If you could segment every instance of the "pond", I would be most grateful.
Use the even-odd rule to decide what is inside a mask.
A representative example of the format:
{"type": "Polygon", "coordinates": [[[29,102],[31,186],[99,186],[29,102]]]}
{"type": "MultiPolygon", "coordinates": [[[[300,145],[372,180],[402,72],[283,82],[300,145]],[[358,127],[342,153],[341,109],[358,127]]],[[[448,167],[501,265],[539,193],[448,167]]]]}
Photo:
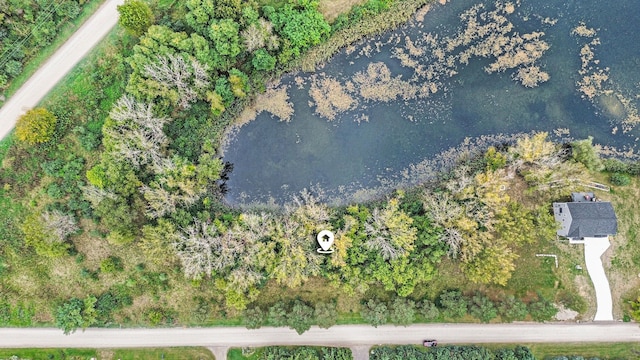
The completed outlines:
{"type": "Polygon", "coordinates": [[[285,202],[306,189],[339,203],[358,201],[402,183],[413,183],[443,160],[443,152],[456,147],[498,141],[511,134],[546,131],[557,140],[593,136],[595,143],[622,151],[635,150],[639,135],[640,53],[637,25],[640,21],[640,5],[634,0],[608,2],[592,0],[528,0],[505,2],[457,0],[444,5],[433,5],[427,13],[421,12],[402,28],[378,37],[368,39],[337,54],[329,63],[314,73],[289,74],[258,100],[256,107],[225,140],[224,159],[235,165],[228,182],[227,202],[234,204],[285,202]]]}

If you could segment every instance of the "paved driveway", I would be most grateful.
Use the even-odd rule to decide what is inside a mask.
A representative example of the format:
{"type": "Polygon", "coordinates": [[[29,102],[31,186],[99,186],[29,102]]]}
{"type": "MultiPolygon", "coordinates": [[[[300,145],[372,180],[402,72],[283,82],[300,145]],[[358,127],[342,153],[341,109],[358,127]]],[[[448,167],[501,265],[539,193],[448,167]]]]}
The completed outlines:
{"type": "Polygon", "coordinates": [[[593,321],[609,321],[613,320],[612,297],[609,283],[605,273],[601,258],[602,254],[610,247],[610,242],[608,238],[584,238],[584,250],[586,266],[596,292],[597,310],[593,321]]]}

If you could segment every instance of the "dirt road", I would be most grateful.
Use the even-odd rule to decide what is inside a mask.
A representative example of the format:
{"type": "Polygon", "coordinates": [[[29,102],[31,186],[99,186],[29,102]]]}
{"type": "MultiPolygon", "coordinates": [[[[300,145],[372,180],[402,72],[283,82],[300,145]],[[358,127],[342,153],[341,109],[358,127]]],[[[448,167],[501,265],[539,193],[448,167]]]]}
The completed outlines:
{"type": "Polygon", "coordinates": [[[13,128],[18,118],[26,111],[36,106],[49,91],[108,33],[117,24],[118,16],[116,7],[124,2],[124,0],[107,0],[104,4],[68,39],[34,74],[0,109],[0,139],[4,138],[13,128]]]}
{"type": "Polygon", "coordinates": [[[345,346],[388,344],[417,344],[427,337],[437,339],[441,344],[462,343],[524,343],[547,342],[633,342],[640,343],[640,327],[634,323],[606,322],[574,324],[547,324],[529,323],[507,324],[442,324],[414,325],[407,327],[383,326],[376,328],[363,325],[351,325],[335,326],[329,329],[322,329],[315,327],[302,335],[297,335],[294,331],[287,328],[273,328],[269,327],[253,330],[237,327],[199,328],[135,329],[90,329],[65,336],[60,329],[0,329],[0,347],[70,347],[93,348],[192,346],[223,347],[265,346],[270,345],[322,345],[345,346]]]}

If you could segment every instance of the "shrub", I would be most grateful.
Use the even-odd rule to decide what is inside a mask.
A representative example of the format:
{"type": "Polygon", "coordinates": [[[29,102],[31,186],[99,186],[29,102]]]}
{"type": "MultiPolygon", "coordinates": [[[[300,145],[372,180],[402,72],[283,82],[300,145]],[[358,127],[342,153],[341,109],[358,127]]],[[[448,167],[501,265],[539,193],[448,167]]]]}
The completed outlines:
{"type": "Polygon", "coordinates": [[[32,145],[48,142],[50,140],[54,133],[57,120],[56,116],[44,108],[36,108],[28,111],[17,120],[15,133],[19,140],[32,145]]]}
{"type": "Polygon", "coordinates": [[[120,258],[112,256],[110,256],[102,261],[100,265],[100,269],[102,273],[110,273],[123,270],[123,268],[122,263],[120,258]]]}
{"type": "Polygon", "coordinates": [[[626,174],[620,173],[614,173],[610,175],[610,180],[613,185],[618,186],[625,186],[630,184],[631,180],[630,176],[626,174]]]}

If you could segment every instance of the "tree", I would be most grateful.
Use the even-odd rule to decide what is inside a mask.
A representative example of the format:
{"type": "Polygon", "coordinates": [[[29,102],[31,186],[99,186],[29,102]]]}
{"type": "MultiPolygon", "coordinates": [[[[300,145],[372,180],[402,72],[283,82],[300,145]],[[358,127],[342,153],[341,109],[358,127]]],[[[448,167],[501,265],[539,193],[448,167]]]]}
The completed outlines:
{"type": "Polygon", "coordinates": [[[287,315],[287,322],[288,326],[295,330],[299,334],[301,334],[310,329],[310,328],[314,321],[314,309],[303,302],[299,300],[295,300],[292,307],[290,312],[287,315]]]}
{"type": "Polygon", "coordinates": [[[267,14],[274,25],[277,33],[281,35],[290,51],[291,56],[295,57],[299,56],[302,52],[312,46],[316,45],[329,36],[331,29],[330,25],[325,21],[323,16],[317,9],[318,3],[314,1],[300,1],[296,6],[289,4],[279,8],[273,12],[269,10],[267,14]]]}
{"type": "Polygon", "coordinates": [[[469,307],[469,313],[473,316],[486,323],[498,316],[497,315],[497,310],[493,302],[485,295],[481,293],[476,293],[471,299],[469,307]]]}
{"type": "Polygon", "coordinates": [[[103,142],[107,151],[112,153],[114,157],[125,159],[137,169],[144,165],[151,165],[158,170],[162,167],[163,159],[163,148],[168,141],[163,131],[163,127],[170,119],[156,116],[152,112],[153,105],[136,101],[133,97],[126,95],[119,99],[110,112],[110,118],[105,123],[103,130],[105,137],[103,142]]]}
{"type": "Polygon", "coordinates": [[[162,55],[158,56],[156,61],[145,65],[143,68],[143,74],[148,77],[156,81],[159,85],[177,90],[177,105],[184,109],[188,109],[197,99],[202,97],[209,85],[209,81],[208,66],[199,62],[193,58],[189,61],[185,60],[184,56],[170,54],[166,56],[162,55]]]}
{"type": "Polygon", "coordinates": [[[337,308],[335,302],[321,302],[316,304],[314,313],[317,325],[322,328],[329,328],[337,323],[337,319],[338,313],[337,308]]]}
{"type": "Polygon", "coordinates": [[[276,58],[271,55],[264,49],[260,49],[255,52],[253,57],[252,62],[253,67],[257,70],[263,70],[268,71],[274,69],[276,62],[276,58]]]}
{"type": "Polygon", "coordinates": [[[468,302],[462,294],[460,290],[445,290],[440,294],[439,300],[442,310],[443,315],[455,319],[460,318],[466,314],[468,306],[468,302]]]}
{"type": "Polygon", "coordinates": [[[418,311],[419,313],[424,319],[429,320],[433,320],[438,318],[440,314],[440,311],[436,305],[436,304],[431,301],[427,299],[425,299],[419,304],[418,311]]]}
{"type": "Polygon", "coordinates": [[[386,260],[393,260],[398,258],[407,256],[413,248],[417,232],[415,228],[411,227],[413,220],[406,213],[399,209],[399,200],[395,198],[389,201],[383,211],[377,208],[373,210],[370,217],[365,225],[365,230],[368,236],[368,240],[364,245],[368,248],[377,252],[386,260]]]}
{"type": "Polygon", "coordinates": [[[593,144],[593,137],[589,136],[587,139],[575,141],[571,143],[572,154],[572,158],[577,162],[582,163],[587,169],[595,171],[601,171],[604,167],[599,155],[599,150],[593,144]]]}
{"type": "Polygon", "coordinates": [[[140,0],[125,0],[124,4],[116,7],[120,15],[119,18],[119,24],[124,27],[127,31],[136,36],[141,36],[150,27],[154,20],[154,17],[151,9],[146,3],[140,0]]]}
{"type": "Polygon", "coordinates": [[[208,36],[213,45],[213,56],[211,60],[214,68],[220,70],[228,70],[233,63],[234,65],[236,57],[242,52],[242,47],[240,42],[239,25],[234,21],[230,19],[214,20],[209,27],[208,36]]]}
{"type": "Polygon", "coordinates": [[[258,306],[253,308],[247,309],[244,312],[244,322],[248,330],[249,329],[257,329],[261,327],[267,320],[265,312],[258,306]]]}
{"type": "Polygon", "coordinates": [[[190,226],[183,231],[178,233],[174,246],[183,266],[183,270],[186,277],[194,279],[211,276],[217,273],[222,273],[236,263],[238,254],[242,251],[243,245],[231,232],[220,232],[218,228],[214,225],[210,225],[197,219],[194,224],[190,226]]]}
{"type": "Polygon", "coordinates": [[[56,311],[56,326],[62,329],[65,335],[72,333],[83,325],[82,311],[84,306],[84,302],[78,298],[73,298],[59,306],[56,311]]]}
{"type": "Polygon", "coordinates": [[[383,302],[375,299],[371,299],[363,305],[360,313],[363,319],[375,327],[385,324],[387,322],[388,314],[388,310],[386,304],[383,302]]]}
{"type": "Polygon", "coordinates": [[[61,229],[62,233],[56,234],[55,229],[50,228],[45,221],[46,215],[44,215],[49,213],[45,213],[40,215],[36,214],[32,214],[28,216],[23,223],[21,229],[24,234],[25,243],[28,245],[33,247],[38,255],[48,257],[60,257],[66,254],[70,246],[66,241],[67,230],[61,229]]]}
{"type": "Polygon", "coordinates": [[[278,301],[269,308],[268,315],[267,319],[270,325],[277,327],[287,325],[287,309],[285,303],[282,301],[278,301]]]}
{"type": "Polygon", "coordinates": [[[544,298],[539,296],[538,300],[529,303],[528,309],[531,316],[533,320],[541,322],[551,320],[557,313],[557,309],[552,302],[544,298]]]}
{"type": "Polygon", "coordinates": [[[17,120],[16,127],[16,135],[19,140],[27,143],[33,145],[47,142],[50,140],[54,133],[57,121],[57,117],[44,108],[36,108],[28,111],[17,120]]]}
{"type": "Polygon", "coordinates": [[[515,298],[513,295],[508,295],[498,306],[498,312],[501,317],[503,321],[510,322],[516,320],[523,320],[528,313],[526,304],[520,300],[515,298]]]}
{"type": "Polygon", "coordinates": [[[415,302],[411,300],[404,298],[397,298],[390,304],[390,322],[397,325],[402,325],[406,326],[414,322],[415,318],[415,302]]]}

